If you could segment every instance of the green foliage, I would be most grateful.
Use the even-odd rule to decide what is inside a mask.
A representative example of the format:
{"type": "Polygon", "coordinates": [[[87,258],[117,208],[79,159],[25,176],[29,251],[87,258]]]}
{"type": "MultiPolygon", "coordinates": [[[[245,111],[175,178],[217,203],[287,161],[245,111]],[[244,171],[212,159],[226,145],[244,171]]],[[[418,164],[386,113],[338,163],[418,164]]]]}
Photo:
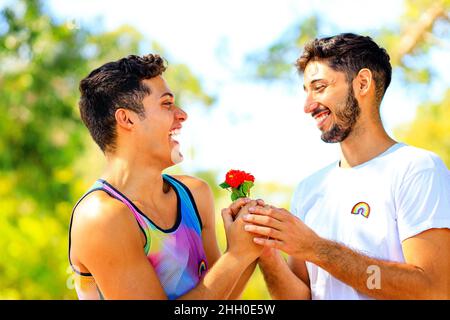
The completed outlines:
{"type": "Polygon", "coordinates": [[[227,189],[231,187],[230,185],[229,185],[225,182],[224,182],[219,185],[219,186],[224,189],[227,189]]]}
{"type": "Polygon", "coordinates": [[[319,17],[314,15],[301,21],[288,30],[276,41],[268,48],[256,53],[249,55],[247,59],[249,63],[255,67],[255,74],[258,79],[267,80],[292,80],[292,75],[295,74],[294,64],[300,53],[299,49],[308,41],[317,37],[319,32],[320,22],[319,17]]]}
{"type": "Polygon", "coordinates": [[[241,193],[248,197],[250,194],[250,190],[253,186],[255,184],[251,181],[244,181],[241,185],[239,189],[240,189],[241,193]]]}
{"type": "Polygon", "coordinates": [[[76,111],[76,84],[82,75],[87,72],[87,63],[80,49],[86,41],[87,33],[81,30],[77,31],[70,24],[57,24],[49,17],[42,14],[40,1],[21,1],[16,7],[3,9],[0,19],[4,20],[8,26],[7,32],[0,35],[0,60],[2,64],[0,102],[2,112],[0,116],[0,182],[1,211],[0,226],[0,245],[6,249],[0,258],[0,298],[69,298],[75,296],[65,288],[67,259],[67,221],[73,199],[75,177],[69,166],[83,147],[83,135],[76,111]]]}
{"type": "MultiPolygon", "coordinates": [[[[89,185],[91,181],[83,179],[90,167],[94,167],[100,155],[93,147],[93,143],[80,120],[77,106],[79,81],[91,70],[108,61],[115,60],[130,54],[138,54],[143,40],[142,35],[130,26],[123,26],[114,31],[94,33],[79,27],[72,22],[57,22],[43,11],[43,4],[37,0],[22,0],[2,9],[0,16],[0,24],[5,27],[0,32],[0,115],[0,246],[3,250],[0,256],[0,299],[71,299],[77,296],[65,284],[69,280],[67,251],[68,247],[68,226],[72,206],[89,185]],[[86,161],[80,164],[79,159],[86,161]]],[[[176,92],[194,102],[209,103],[213,99],[204,93],[198,79],[185,65],[171,64],[168,70],[168,81],[176,92]]]]}
{"type": "Polygon", "coordinates": [[[205,93],[200,81],[192,72],[186,64],[179,64],[173,65],[169,64],[169,67],[164,75],[168,83],[173,87],[173,91],[178,101],[178,105],[183,108],[189,107],[190,104],[196,101],[208,107],[214,104],[215,98],[205,93]]]}
{"type": "MultiPolygon", "coordinates": [[[[423,91],[428,92],[427,88],[435,82],[441,82],[435,75],[435,68],[442,65],[436,61],[432,61],[429,56],[433,49],[444,49],[450,45],[448,34],[450,24],[448,18],[450,7],[450,0],[428,0],[412,1],[405,1],[405,11],[401,19],[401,33],[384,33],[384,37],[390,39],[389,47],[393,53],[392,60],[397,72],[401,74],[404,82],[410,86],[425,85],[423,91]]],[[[409,124],[405,124],[395,131],[396,136],[401,140],[411,145],[430,150],[436,153],[441,157],[448,167],[450,167],[450,124],[448,120],[450,115],[450,89],[447,83],[446,91],[440,101],[433,97],[435,102],[427,101],[428,96],[420,104],[416,111],[416,118],[409,124]]]]}
{"type": "Polygon", "coordinates": [[[438,154],[443,160],[448,168],[450,168],[450,89],[448,89],[443,100],[438,103],[429,102],[419,106],[415,120],[411,123],[397,129],[396,134],[405,143],[430,150],[438,154]]]}
{"type": "Polygon", "coordinates": [[[442,48],[449,45],[448,34],[449,21],[448,18],[448,13],[450,9],[450,1],[446,0],[421,0],[419,1],[407,0],[404,3],[404,14],[400,17],[398,26],[393,29],[381,29],[377,34],[376,40],[384,46],[388,51],[391,58],[391,62],[404,82],[409,85],[428,84],[433,80],[433,61],[430,61],[429,56],[432,49],[442,48]]]}
{"type": "MultiPolygon", "coordinates": [[[[240,198],[243,197],[245,197],[239,192],[241,191],[236,191],[238,192],[232,192],[231,195],[231,201],[235,201],[240,198]]],[[[237,188],[236,190],[238,190],[237,188]]]]}

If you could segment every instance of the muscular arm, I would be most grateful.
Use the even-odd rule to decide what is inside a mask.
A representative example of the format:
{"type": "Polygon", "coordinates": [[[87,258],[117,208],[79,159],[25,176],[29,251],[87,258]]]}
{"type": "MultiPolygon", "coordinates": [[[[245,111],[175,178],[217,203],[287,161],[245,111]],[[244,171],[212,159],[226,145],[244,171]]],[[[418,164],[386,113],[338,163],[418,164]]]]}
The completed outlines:
{"type": "Polygon", "coordinates": [[[102,193],[94,193],[84,200],[78,207],[75,213],[72,228],[72,239],[71,256],[76,258],[71,260],[80,268],[87,270],[92,274],[105,299],[167,299],[155,271],[149,263],[143,249],[145,241],[137,223],[127,207],[123,204],[102,193]]]}
{"type": "MultiPolygon", "coordinates": [[[[144,244],[138,224],[125,205],[116,201],[105,198],[99,199],[94,198],[85,205],[80,205],[77,211],[72,228],[72,252],[76,252],[75,264],[81,265],[92,273],[100,290],[106,299],[168,299],[153,267],[148,261],[143,249],[144,244]]],[[[230,250],[220,257],[210,269],[197,286],[178,299],[226,299],[245,270],[255,258],[238,250],[230,250]]],[[[247,236],[243,229],[240,234],[247,236]]],[[[243,227],[243,223],[234,228],[243,227]]],[[[246,240],[251,244],[251,239],[241,239],[246,240]]]]}
{"type": "Polygon", "coordinates": [[[256,263],[256,260],[250,264],[242,274],[235,286],[228,299],[233,300],[237,300],[241,299],[241,296],[248,282],[256,267],[257,261],[256,263]]]}
{"type": "Polygon", "coordinates": [[[307,300],[311,298],[309,286],[305,283],[308,283],[306,267],[304,262],[293,259],[290,259],[289,264],[288,264],[278,251],[271,249],[266,249],[266,251],[259,259],[259,265],[263,274],[265,281],[272,299],[281,300],[307,300]]]}
{"type": "Polygon", "coordinates": [[[326,270],[335,277],[351,286],[357,290],[371,297],[379,299],[450,299],[450,229],[431,229],[413,237],[405,240],[402,245],[406,263],[401,263],[385,261],[368,257],[340,244],[326,240],[322,240],[317,243],[314,255],[311,261],[320,267],[326,270]],[[379,289],[374,277],[378,276],[378,269],[380,278],[379,289]]]}
{"type": "Polygon", "coordinates": [[[309,261],[326,270],[335,277],[368,296],[380,299],[448,299],[450,295],[450,229],[430,229],[403,241],[402,246],[405,259],[405,263],[390,262],[372,258],[364,255],[338,243],[321,238],[305,225],[302,221],[283,209],[273,208],[250,208],[251,212],[258,214],[249,216],[246,221],[259,224],[252,225],[248,231],[264,236],[269,236],[273,239],[256,237],[255,242],[270,247],[280,249],[294,257],[309,261]],[[381,286],[367,284],[373,270],[380,270],[381,286]]]}
{"type": "MultiPolygon", "coordinates": [[[[176,176],[176,178],[183,182],[191,191],[195,200],[203,224],[202,237],[203,243],[209,266],[210,268],[218,261],[221,256],[217,241],[215,225],[216,227],[214,201],[213,196],[210,188],[206,182],[189,176],[176,176]]],[[[227,299],[239,299],[248,281],[253,273],[256,266],[256,261],[253,261],[241,275],[227,299]]],[[[222,276],[227,277],[226,273],[222,276]]]]}

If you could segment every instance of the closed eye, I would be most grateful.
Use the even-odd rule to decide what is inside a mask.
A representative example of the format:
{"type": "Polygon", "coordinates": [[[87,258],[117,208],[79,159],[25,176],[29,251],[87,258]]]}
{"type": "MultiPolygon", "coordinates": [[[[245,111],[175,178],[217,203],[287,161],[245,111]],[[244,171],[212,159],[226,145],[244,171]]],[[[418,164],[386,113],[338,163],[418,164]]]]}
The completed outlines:
{"type": "Polygon", "coordinates": [[[327,86],[323,85],[318,85],[317,87],[316,85],[313,89],[314,91],[319,92],[323,91],[323,89],[327,86]]]}
{"type": "Polygon", "coordinates": [[[171,108],[174,104],[171,102],[165,102],[162,104],[168,108],[171,108]]]}

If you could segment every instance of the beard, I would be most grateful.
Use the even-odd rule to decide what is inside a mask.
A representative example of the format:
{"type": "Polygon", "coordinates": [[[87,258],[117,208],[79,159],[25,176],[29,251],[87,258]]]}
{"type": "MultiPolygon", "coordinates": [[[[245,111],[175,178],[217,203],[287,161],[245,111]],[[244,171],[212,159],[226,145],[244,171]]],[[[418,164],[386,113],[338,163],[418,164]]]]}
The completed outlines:
{"type": "Polygon", "coordinates": [[[329,130],[322,133],[321,138],[324,142],[329,143],[338,143],[344,141],[352,131],[360,113],[360,108],[358,102],[356,98],[351,84],[350,85],[348,91],[347,96],[344,107],[340,110],[341,109],[339,105],[336,106],[338,111],[335,112],[337,121],[332,126],[329,130]]]}

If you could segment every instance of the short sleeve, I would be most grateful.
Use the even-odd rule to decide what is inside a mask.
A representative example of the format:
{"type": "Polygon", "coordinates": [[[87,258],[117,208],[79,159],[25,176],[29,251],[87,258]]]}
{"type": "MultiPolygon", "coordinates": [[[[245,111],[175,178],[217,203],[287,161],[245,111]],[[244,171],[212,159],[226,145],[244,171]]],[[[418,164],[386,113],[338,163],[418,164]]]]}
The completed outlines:
{"type": "Polygon", "coordinates": [[[301,202],[302,197],[301,193],[302,187],[302,183],[300,183],[295,190],[292,197],[291,202],[290,210],[293,215],[304,221],[305,216],[304,211],[301,207],[302,200],[301,202]]]}
{"type": "Polygon", "coordinates": [[[407,178],[401,185],[397,200],[397,219],[399,235],[401,241],[432,228],[450,228],[450,173],[442,162],[433,168],[428,168],[418,172],[407,178]]]}

